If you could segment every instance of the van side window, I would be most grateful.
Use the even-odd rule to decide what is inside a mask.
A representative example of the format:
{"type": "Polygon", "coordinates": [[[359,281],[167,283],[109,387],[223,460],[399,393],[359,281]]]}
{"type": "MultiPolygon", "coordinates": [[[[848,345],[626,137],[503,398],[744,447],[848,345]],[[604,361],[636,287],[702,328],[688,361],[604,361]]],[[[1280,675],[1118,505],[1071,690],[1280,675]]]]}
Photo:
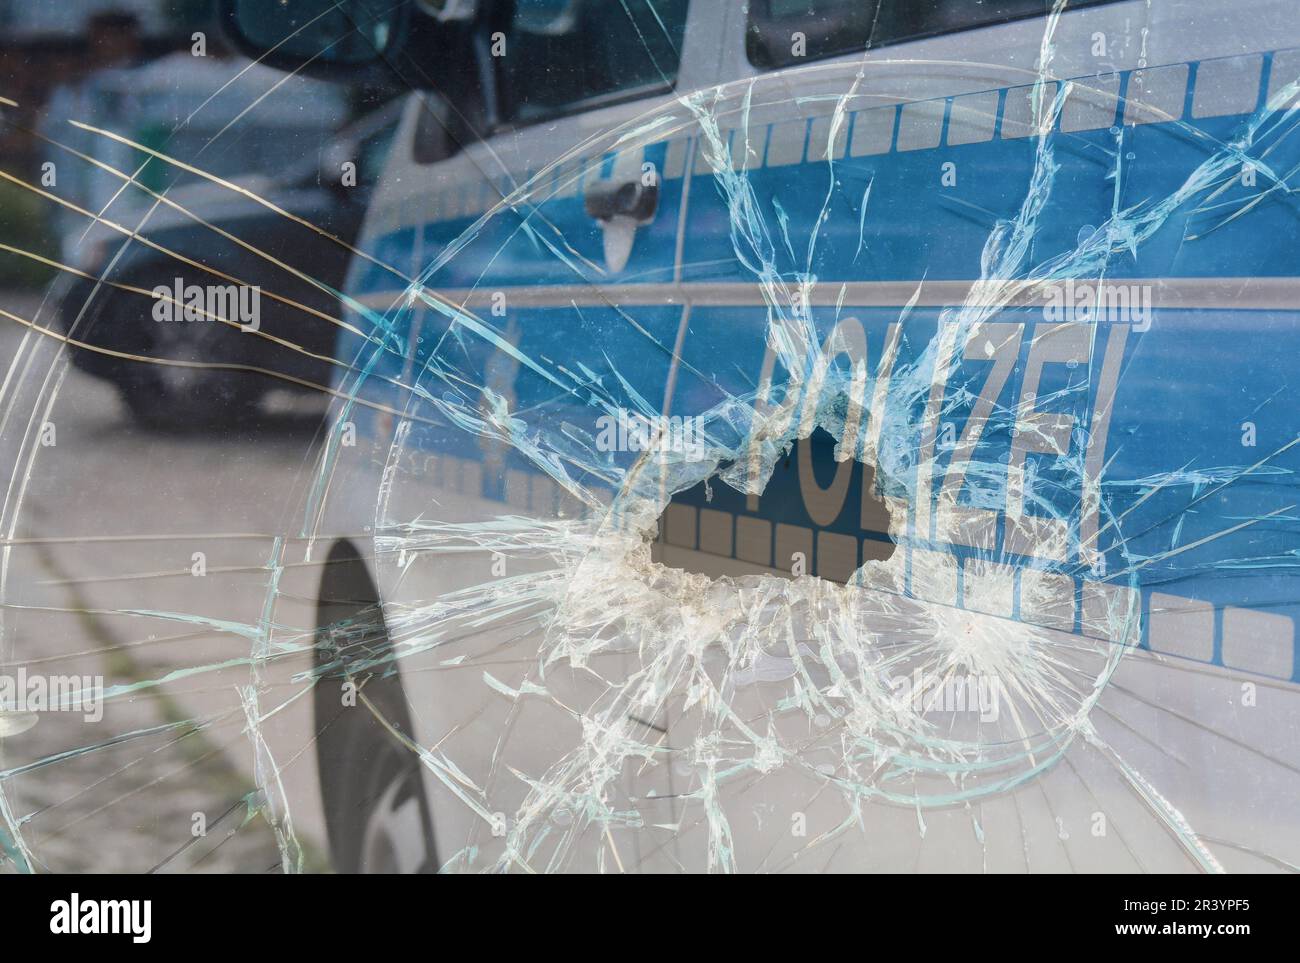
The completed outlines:
{"type": "MultiPolygon", "coordinates": [[[[1054,5],[1053,0],[881,0],[750,0],[745,49],[751,63],[758,68],[780,68],[812,60],[878,48],[899,42],[1048,14],[1054,5]]],[[[1071,0],[1066,10],[1108,3],[1116,0],[1071,0]]]]}
{"type": "Polygon", "coordinates": [[[509,123],[527,123],[589,107],[671,88],[676,80],[689,0],[516,0],[507,29],[494,35],[492,51],[499,71],[503,104],[503,120],[509,123]]]}

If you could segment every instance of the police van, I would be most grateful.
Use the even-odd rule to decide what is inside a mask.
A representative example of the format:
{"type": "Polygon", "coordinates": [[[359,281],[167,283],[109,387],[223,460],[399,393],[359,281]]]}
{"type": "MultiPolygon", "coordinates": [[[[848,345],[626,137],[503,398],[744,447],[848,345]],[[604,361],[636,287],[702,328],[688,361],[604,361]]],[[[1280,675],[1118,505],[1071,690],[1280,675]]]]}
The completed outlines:
{"type": "Polygon", "coordinates": [[[321,794],[335,868],[347,871],[1215,871],[1271,869],[1299,858],[1296,623],[1300,610],[1300,411],[1290,382],[1298,345],[1300,25],[1291,2],[959,0],[417,0],[227,0],[223,16],[241,48],[272,65],[345,80],[379,70],[412,88],[341,294],[332,422],[301,511],[302,535],[322,568],[312,681],[321,794]]]}

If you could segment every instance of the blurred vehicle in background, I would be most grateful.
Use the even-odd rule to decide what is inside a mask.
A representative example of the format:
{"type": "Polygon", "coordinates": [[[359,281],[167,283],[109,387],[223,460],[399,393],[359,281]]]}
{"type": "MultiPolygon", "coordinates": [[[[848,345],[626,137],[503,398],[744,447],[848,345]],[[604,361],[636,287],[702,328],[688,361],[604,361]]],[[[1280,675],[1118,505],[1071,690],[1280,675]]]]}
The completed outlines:
{"type": "MultiPolygon", "coordinates": [[[[110,206],[121,218],[152,203],[145,191],[123,190],[124,174],[132,174],[137,183],[154,191],[200,180],[200,175],[147,153],[151,149],[217,177],[276,172],[327,141],[350,118],[347,97],[342,88],[305,77],[288,77],[241,57],[231,56],[219,41],[206,39],[190,48],[138,64],[127,44],[106,66],[53,91],[41,124],[47,157],[57,172],[53,193],[70,204],[101,214],[110,206]]],[[[86,228],[86,216],[63,205],[57,212],[65,257],[73,257],[86,228]]]]}
{"type": "MultiPolygon", "coordinates": [[[[64,239],[65,256],[77,273],[64,272],[56,282],[60,324],[69,336],[103,350],[73,352],[76,366],[115,384],[139,421],[162,429],[233,423],[270,388],[327,383],[337,298],[371,190],[396,127],[401,104],[390,104],[354,123],[318,147],[310,134],[326,117],[317,109],[314,125],[274,129],[277,117],[231,127],[232,144],[208,154],[203,145],[216,132],[195,126],[157,142],[159,151],[197,157],[195,166],[230,183],[220,183],[151,159],[136,178],[148,191],[129,187],[87,231],[84,217],[64,239]],[[238,317],[185,319],[182,310],[160,322],[154,289],[179,287],[238,286],[258,289],[258,320],[239,331],[238,317]],[[188,362],[193,365],[142,363],[122,355],[188,362]],[[275,379],[230,365],[274,371],[285,377],[275,379]]],[[[112,167],[135,172],[139,153],[128,146],[112,167]]],[[[159,83],[155,91],[160,103],[176,89],[159,83]]],[[[173,96],[170,112],[186,109],[173,96]]]]}

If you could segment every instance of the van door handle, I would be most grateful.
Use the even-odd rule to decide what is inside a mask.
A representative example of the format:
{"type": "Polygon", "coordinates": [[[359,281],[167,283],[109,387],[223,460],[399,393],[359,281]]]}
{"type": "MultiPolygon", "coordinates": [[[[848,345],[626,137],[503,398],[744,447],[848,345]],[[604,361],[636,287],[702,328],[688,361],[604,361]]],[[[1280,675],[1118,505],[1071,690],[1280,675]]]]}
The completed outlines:
{"type": "Polygon", "coordinates": [[[611,179],[598,181],[588,188],[585,197],[585,208],[588,215],[599,221],[610,221],[617,217],[627,217],[641,224],[652,219],[656,211],[659,192],[657,184],[648,186],[639,179],[620,181],[611,179]]]}

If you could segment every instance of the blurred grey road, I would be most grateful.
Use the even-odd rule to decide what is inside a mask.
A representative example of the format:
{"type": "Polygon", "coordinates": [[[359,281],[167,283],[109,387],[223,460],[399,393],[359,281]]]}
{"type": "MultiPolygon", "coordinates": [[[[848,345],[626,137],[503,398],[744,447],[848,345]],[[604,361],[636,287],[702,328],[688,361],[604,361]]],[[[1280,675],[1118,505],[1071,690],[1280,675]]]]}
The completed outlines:
{"type": "MultiPolygon", "coordinates": [[[[284,675],[255,675],[247,659],[253,646],[310,640],[312,571],[286,573],[274,605],[268,608],[269,562],[275,537],[293,530],[292,504],[312,460],[322,401],[292,401],[287,413],[248,412],[236,430],[182,436],[153,434],[135,426],[111,387],[41,353],[23,370],[37,335],[0,318],[0,371],[48,382],[49,409],[38,413],[8,411],[3,430],[27,437],[52,425],[51,445],[34,447],[25,489],[6,493],[18,520],[5,558],[0,671],[103,676],[106,686],[134,687],[108,702],[101,722],[86,722],[79,713],[41,713],[35,728],[0,741],[0,790],[37,871],[278,871],[284,863],[322,869],[323,835],[314,805],[315,760],[303,686],[290,681],[306,657],[283,660],[284,675]],[[215,620],[268,625],[268,639],[251,639],[215,620]]],[[[50,325],[39,295],[0,292],[0,309],[50,325]]]]}

